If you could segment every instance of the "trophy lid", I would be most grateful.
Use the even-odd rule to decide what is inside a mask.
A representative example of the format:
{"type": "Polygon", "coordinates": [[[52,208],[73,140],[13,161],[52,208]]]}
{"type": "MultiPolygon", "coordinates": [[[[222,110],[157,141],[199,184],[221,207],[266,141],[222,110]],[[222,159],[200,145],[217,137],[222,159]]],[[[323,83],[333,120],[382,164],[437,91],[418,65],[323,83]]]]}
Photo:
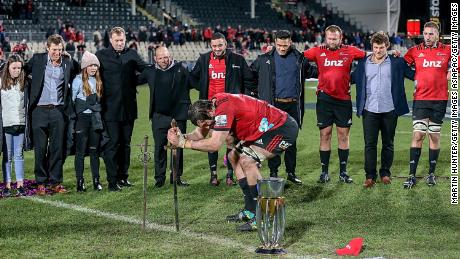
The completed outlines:
{"type": "Polygon", "coordinates": [[[267,179],[258,180],[258,192],[260,197],[271,198],[277,198],[282,196],[284,192],[285,180],[286,179],[281,178],[277,178],[271,177],[267,179]]]}

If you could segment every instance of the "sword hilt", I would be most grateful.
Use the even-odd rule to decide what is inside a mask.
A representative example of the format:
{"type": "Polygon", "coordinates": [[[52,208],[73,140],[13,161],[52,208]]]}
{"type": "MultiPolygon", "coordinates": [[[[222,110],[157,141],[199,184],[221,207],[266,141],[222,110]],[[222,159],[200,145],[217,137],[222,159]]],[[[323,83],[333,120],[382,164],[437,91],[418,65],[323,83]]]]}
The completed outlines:
{"type": "MultiPolygon", "coordinates": [[[[177,147],[173,146],[168,140],[168,144],[164,147],[166,150],[169,149],[177,149],[177,147]]],[[[177,127],[177,121],[173,118],[171,122],[171,128],[177,127]]]]}

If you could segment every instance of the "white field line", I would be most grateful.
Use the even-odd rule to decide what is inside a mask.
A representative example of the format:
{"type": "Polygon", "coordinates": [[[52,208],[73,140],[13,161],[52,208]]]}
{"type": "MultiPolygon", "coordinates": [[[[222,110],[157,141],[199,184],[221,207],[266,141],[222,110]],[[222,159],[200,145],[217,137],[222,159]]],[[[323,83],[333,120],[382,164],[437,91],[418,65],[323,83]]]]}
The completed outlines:
{"type": "MultiPolygon", "coordinates": [[[[78,205],[65,203],[60,201],[52,201],[31,196],[24,198],[36,202],[52,206],[54,207],[67,209],[88,214],[92,214],[100,217],[142,226],[143,221],[134,217],[111,213],[93,209],[84,207],[78,205]]],[[[228,238],[216,236],[184,230],[180,230],[178,234],[190,238],[200,239],[209,243],[212,243],[216,245],[232,248],[240,248],[248,253],[256,255],[254,252],[256,247],[247,245],[228,238]]],[[[174,227],[148,222],[146,222],[146,228],[148,229],[172,233],[177,233],[174,227]]],[[[302,256],[293,254],[288,251],[287,257],[296,258],[312,258],[311,256],[303,255],[302,256]]],[[[255,243],[258,240],[254,240],[255,243]]]]}

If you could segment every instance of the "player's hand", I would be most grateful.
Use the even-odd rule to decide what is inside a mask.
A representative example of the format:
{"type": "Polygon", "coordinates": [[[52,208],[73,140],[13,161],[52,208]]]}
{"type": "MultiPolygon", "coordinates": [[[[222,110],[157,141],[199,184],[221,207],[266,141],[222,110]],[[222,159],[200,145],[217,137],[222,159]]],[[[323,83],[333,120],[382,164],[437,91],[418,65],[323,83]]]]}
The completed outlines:
{"type": "Polygon", "coordinates": [[[266,52],[264,53],[270,52],[273,48],[273,46],[272,45],[268,45],[266,49],[266,52]]]}
{"type": "Polygon", "coordinates": [[[393,52],[394,57],[400,57],[401,55],[401,51],[399,50],[394,49],[393,52]]]}
{"type": "Polygon", "coordinates": [[[72,58],[72,56],[70,55],[71,54],[66,51],[63,51],[62,54],[62,56],[66,56],[68,58],[72,58]]]}
{"type": "Polygon", "coordinates": [[[175,128],[170,128],[168,131],[167,138],[168,140],[171,144],[172,145],[177,147],[179,144],[179,138],[178,131],[180,132],[177,127],[173,127],[175,128]]]}

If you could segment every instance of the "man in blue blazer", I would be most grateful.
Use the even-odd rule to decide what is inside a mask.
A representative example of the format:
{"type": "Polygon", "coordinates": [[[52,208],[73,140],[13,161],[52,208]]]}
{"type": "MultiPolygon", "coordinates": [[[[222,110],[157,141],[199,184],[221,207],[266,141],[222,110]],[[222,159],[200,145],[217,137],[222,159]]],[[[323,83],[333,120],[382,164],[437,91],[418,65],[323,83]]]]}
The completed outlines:
{"type": "Polygon", "coordinates": [[[393,161],[394,153],[394,139],[398,116],[404,115],[409,112],[404,85],[404,77],[413,80],[415,72],[406,64],[403,58],[388,55],[387,50],[389,46],[389,40],[387,35],[381,32],[377,32],[371,37],[372,50],[372,54],[363,59],[358,62],[358,66],[352,74],[352,80],[356,85],[356,95],[357,117],[363,116],[363,128],[365,144],[365,166],[366,180],[364,184],[364,188],[369,188],[375,185],[377,174],[376,168],[377,164],[377,145],[379,130],[381,133],[382,139],[381,162],[379,173],[383,184],[391,184],[391,174],[390,169],[393,161]]]}
{"type": "Polygon", "coordinates": [[[66,127],[68,119],[74,112],[71,103],[71,83],[73,79],[79,71],[79,67],[77,62],[67,55],[63,55],[64,41],[60,35],[55,34],[48,37],[47,42],[47,52],[34,54],[32,58],[27,62],[24,69],[28,74],[32,76],[32,82],[29,90],[29,111],[31,118],[31,124],[35,157],[35,169],[34,167],[35,178],[38,185],[37,195],[46,195],[45,183],[49,182],[52,186],[54,193],[65,193],[68,191],[62,186],[63,178],[63,165],[65,158],[65,139],[66,127]]]}

